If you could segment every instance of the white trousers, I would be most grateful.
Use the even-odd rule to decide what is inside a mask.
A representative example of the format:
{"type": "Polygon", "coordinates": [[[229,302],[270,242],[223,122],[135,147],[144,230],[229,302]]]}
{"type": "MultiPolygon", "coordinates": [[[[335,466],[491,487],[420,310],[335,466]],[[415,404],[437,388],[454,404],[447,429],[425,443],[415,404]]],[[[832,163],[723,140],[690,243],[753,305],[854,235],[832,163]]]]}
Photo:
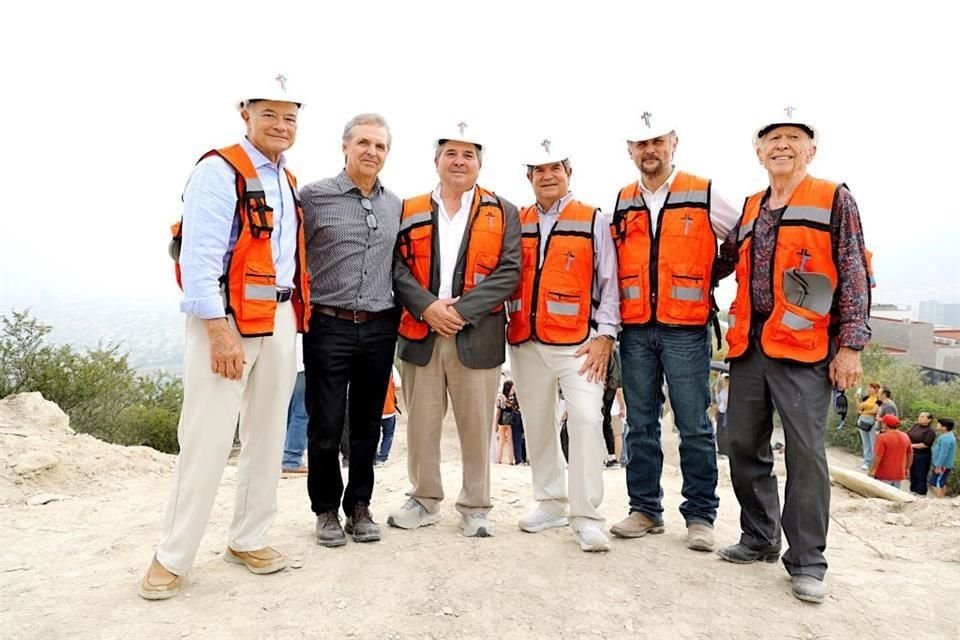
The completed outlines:
{"type": "Polygon", "coordinates": [[[234,513],[228,536],[228,545],[238,551],[252,551],[266,546],[266,534],[275,517],[277,506],[276,489],[280,477],[288,408],[297,372],[295,349],[296,321],[292,303],[278,303],[272,337],[241,338],[246,362],[241,380],[229,380],[211,371],[210,346],[203,319],[187,316],[183,378],[184,398],[178,432],[179,450],[161,539],[156,552],[157,561],[173,573],[181,576],[191,567],[210,516],[223,472],[231,450],[239,418],[239,434],[242,448],[238,462],[234,513]]]}
{"type": "Polygon", "coordinates": [[[556,515],[569,515],[573,529],[588,523],[603,527],[604,519],[597,510],[603,499],[603,464],[606,453],[602,430],[602,404],[604,388],[602,383],[590,382],[578,373],[587,356],[574,357],[579,346],[555,346],[529,341],[518,346],[510,346],[510,361],[523,420],[527,451],[531,466],[534,497],[544,511],[556,515]],[[563,393],[567,414],[567,428],[569,440],[569,461],[567,474],[559,437],[558,384],[563,393]]]}

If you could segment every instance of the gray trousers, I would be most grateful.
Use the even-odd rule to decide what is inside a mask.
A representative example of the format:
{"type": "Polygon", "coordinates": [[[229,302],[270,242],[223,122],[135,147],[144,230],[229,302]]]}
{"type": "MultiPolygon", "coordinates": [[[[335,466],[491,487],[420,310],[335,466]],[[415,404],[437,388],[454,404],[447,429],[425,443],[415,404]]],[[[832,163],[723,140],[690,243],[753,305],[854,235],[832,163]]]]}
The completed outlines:
{"type": "Polygon", "coordinates": [[[743,357],[731,362],[728,415],[731,478],[740,507],[741,543],[758,550],[781,549],[781,525],[790,547],[781,559],[790,575],[807,574],[822,580],[827,568],[824,556],[829,517],[830,485],[825,449],[826,419],[831,397],[831,384],[828,377],[828,364],[806,365],[769,359],[754,342],[743,357]],[[787,473],[783,511],[781,520],[777,478],[774,474],[771,441],[774,407],[781,417],[785,434],[785,457],[787,473]]]}

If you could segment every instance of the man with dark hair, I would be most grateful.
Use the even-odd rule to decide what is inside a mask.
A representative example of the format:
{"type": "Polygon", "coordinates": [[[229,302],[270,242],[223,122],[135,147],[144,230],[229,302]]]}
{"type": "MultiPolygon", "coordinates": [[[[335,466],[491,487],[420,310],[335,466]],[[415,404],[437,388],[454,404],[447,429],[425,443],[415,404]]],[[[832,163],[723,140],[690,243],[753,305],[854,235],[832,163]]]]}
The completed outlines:
{"type": "Polygon", "coordinates": [[[882,420],[883,417],[887,415],[893,415],[899,417],[899,413],[897,405],[894,402],[892,398],[892,391],[887,387],[882,387],[880,390],[878,399],[880,403],[878,414],[878,420],[882,420]]]}
{"type": "Polygon", "coordinates": [[[947,418],[940,418],[937,422],[937,431],[939,435],[934,445],[932,453],[932,462],[933,472],[930,478],[930,484],[935,496],[941,498],[945,496],[947,480],[955,464],[957,447],[956,438],[954,433],[955,423],[953,419],[947,418]]]}

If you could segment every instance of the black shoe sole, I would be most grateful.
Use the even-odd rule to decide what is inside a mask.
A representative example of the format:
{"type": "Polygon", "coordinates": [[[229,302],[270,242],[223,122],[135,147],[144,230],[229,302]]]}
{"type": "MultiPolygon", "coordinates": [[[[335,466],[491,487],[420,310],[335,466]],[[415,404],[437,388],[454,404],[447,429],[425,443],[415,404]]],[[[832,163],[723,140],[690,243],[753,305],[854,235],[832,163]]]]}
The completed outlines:
{"type": "Polygon", "coordinates": [[[755,557],[750,559],[741,557],[737,557],[723,554],[721,549],[715,553],[724,560],[736,564],[751,564],[756,562],[775,563],[780,559],[780,552],[774,552],[759,554],[755,557]]]}

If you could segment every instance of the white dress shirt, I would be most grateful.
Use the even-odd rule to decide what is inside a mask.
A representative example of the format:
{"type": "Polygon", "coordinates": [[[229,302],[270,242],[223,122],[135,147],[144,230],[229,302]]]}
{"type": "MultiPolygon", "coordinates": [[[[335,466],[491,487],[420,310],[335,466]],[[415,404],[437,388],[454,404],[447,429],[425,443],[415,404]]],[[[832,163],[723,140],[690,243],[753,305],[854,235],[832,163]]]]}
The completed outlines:
{"type": "MultiPolygon", "coordinates": [[[[711,180],[709,197],[710,203],[710,209],[709,214],[712,227],[716,235],[718,242],[722,243],[736,223],[740,216],[740,211],[733,207],[728,201],[718,194],[711,180]]],[[[639,183],[639,188],[645,203],[650,211],[651,219],[655,224],[663,207],[672,184],[678,174],[678,169],[674,167],[669,177],[656,191],[651,191],[640,178],[639,183]]]]}
{"type": "MultiPolygon", "coordinates": [[[[591,318],[598,325],[597,333],[616,337],[619,331],[621,322],[619,288],[617,268],[617,255],[610,230],[611,216],[599,211],[595,218],[593,231],[594,253],[595,258],[593,291],[599,296],[599,306],[591,308],[591,318]]],[[[537,202],[539,226],[541,238],[540,247],[539,268],[543,262],[547,240],[560,214],[574,198],[572,191],[557,201],[545,212],[537,202]]]]}
{"type": "Polygon", "coordinates": [[[461,195],[460,208],[451,216],[445,207],[441,194],[441,188],[439,184],[433,192],[433,200],[438,204],[438,238],[440,269],[440,281],[438,293],[438,299],[447,299],[452,298],[453,278],[457,260],[469,218],[476,187],[472,188],[461,195]]]}

